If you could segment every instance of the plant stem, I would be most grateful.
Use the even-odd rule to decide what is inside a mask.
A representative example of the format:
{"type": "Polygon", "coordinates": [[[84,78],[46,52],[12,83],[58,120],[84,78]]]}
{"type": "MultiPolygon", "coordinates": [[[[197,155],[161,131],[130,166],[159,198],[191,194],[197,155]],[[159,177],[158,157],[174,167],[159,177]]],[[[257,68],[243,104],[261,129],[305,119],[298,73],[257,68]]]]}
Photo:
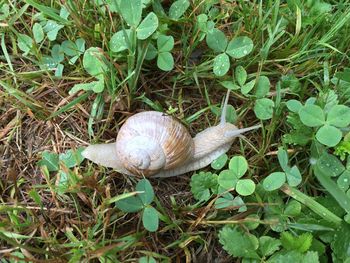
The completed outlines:
{"type": "Polygon", "coordinates": [[[137,53],[137,59],[136,64],[132,78],[130,80],[130,87],[132,98],[136,89],[137,82],[140,74],[141,68],[147,52],[149,44],[149,41],[145,41],[147,42],[140,44],[137,53]]]}

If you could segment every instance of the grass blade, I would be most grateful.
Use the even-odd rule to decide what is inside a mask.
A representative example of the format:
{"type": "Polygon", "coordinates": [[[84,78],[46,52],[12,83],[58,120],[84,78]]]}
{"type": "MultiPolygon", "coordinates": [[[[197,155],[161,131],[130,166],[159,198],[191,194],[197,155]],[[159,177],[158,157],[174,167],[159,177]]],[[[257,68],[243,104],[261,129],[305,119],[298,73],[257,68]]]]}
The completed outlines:
{"type": "Polygon", "coordinates": [[[304,194],[298,190],[289,186],[289,185],[285,184],[281,189],[284,193],[288,195],[305,205],[320,216],[330,222],[332,222],[337,225],[339,225],[342,221],[342,219],[337,216],[326,208],[320,204],[310,197],[304,194]]]}
{"type": "Polygon", "coordinates": [[[342,208],[348,213],[350,213],[350,199],[337,185],[329,176],[329,175],[324,173],[322,169],[321,169],[316,165],[315,164],[314,171],[315,175],[321,184],[335,199],[342,208]]]}

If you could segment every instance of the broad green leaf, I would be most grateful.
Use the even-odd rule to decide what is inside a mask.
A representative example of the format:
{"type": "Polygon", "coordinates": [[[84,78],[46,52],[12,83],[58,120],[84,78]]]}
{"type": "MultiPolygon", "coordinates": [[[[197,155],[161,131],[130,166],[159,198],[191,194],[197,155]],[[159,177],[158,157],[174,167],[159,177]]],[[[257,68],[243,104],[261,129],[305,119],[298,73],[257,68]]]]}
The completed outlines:
{"type": "Polygon", "coordinates": [[[239,179],[236,185],[236,191],[239,195],[243,196],[247,196],[253,194],[255,190],[255,183],[250,179],[241,179],[240,181],[239,179]]]}
{"type": "Polygon", "coordinates": [[[63,64],[58,64],[55,72],[55,76],[58,77],[62,77],[64,66],[63,64]]]}
{"type": "Polygon", "coordinates": [[[302,206],[301,205],[298,201],[294,200],[290,200],[284,210],[284,213],[285,215],[294,217],[300,215],[302,206]]]}
{"type": "Polygon", "coordinates": [[[172,19],[176,20],[180,18],[183,15],[190,5],[190,2],[187,0],[178,0],[174,2],[173,2],[169,9],[169,17],[172,19]]]}
{"type": "Polygon", "coordinates": [[[333,107],[332,107],[328,114],[327,115],[327,123],[331,125],[333,125],[337,127],[345,127],[349,125],[350,123],[350,109],[348,106],[342,105],[337,105],[333,107]]]}
{"type": "MultiPolygon", "coordinates": [[[[233,206],[233,198],[232,194],[228,193],[225,193],[225,194],[218,198],[215,202],[215,209],[222,209],[231,206],[233,206]]],[[[225,189],[224,191],[226,191],[225,189]]]]}
{"type": "Polygon", "coordinates": [[[305,101],[305,105],[314,105],[316,102],[316,97],[310,97],[305,101]]]}
{"type": "Polygon", "coordinates": [[[262,98],[268,94],[270,90],[270,81],[268,77],[264,76],[260,76],[257,83],[255,92],[255,96],[258,98],[262,98]]]}
{"type": "Polygon", "coordinates": [[[338,187],[344,191],[344,192],[348,190],[350,185],[350,172],[349,170],[345,170],[338,178],[337,181],[337,185],[340,186],[338,187]]]}
{"type": "Polygon", "coordinates": [[[70,13],[69,12],[65,6],[62,6],[60,10],[60,15],[59,13],[60,17],[61,17],[66,20],[67,20],[68,17],[70,13]]]}
{"type": "Polygon", "coordinates": [[[273,117],[274,102],[270,99],[264,98],[260,98],[262,99],[257,99],[254,106],[254,112],[257,117],[258,118],[262,120],[267,120],[273,117]]]}
{"type": "Polygon", "coordinates": [[[235,123],[238,117],[237,118],[237,114],[233,106],[231,105],[227,105],[226,114],[226,121],[230,123],[235,123]]]}
{"type": "Polygon", "coordinates": [[[210,20],[210,21],[207,22],[206,27],[207,31],[205,32],[207,33],[211,31],[215,28],[215,23],[214,22],[210,20]]]}
{"type": "Polygon", "coordinates": [[[143,225],[145,228],[146,229],[151,232],[155,232],[158,228],[159,224],[159,218],[157,210],[151,206],[146,206],[143,211],[142,218],[143,225]]]}
{"type": "Polygon", "coordinates": [[[70,95],[75,93],[78,91],[83,90],[88,91],[92,91],[96,93],[99,93],[103,91],[104,89],[104,82],[103,80],[100,80],[96,81],[92,81],[94,82],[76,84],[73,87],[69,92],[70,95]]]}
{"type": "Polygon", "coordinates": [[[61,29],[65,26],[57,24],[58,23],[52,20],[48,20],[44,27],[43,28],[44,32],[46,33],[49,40],[52,41],[56,40],[57,35],[60,29],[61,29]]]}
{"type": "Polygon", "coordinates": [[[156,261],[153,257],[149,256],[145,256],[140,258],[139,259],[138,263],[156,263],[156,261]]]}
{"type": "Polygon", "coordinates": [[[339,70],[335,75],[335,80],[337,83],[338,79],[340,80],[344,80],[342,81],[349,82],[350,84],[350,68],[345,68],[343,72],[339,72],[339,70]]]}
{"type": "Polygon", "coordinates": [[[293,187],[294,187],[300,184],[302,180],[302,177],[299,170],[297,166],[293,166],[292,168],[286,171],[286,175],[288,184],[293,187]]]}
{"type": "Polygon", "coordinates": [[[157,39],[157,44],[158,52],[168,52],[172,50],[174,46],[174,38],[172,36],[160,35],[157,39]]]}
{"type": "Polygon", "coordinates": [[[321,156],[317,161],[317,165],[327,176],[332,177],[336,177],[343,173],[345,169],[345,168],[341,161],[335,156],[324,152],[321,156]]]}
{"type": "Polygon", "coordinates": [[[229,43],[227,47],[226,53],[232,57],[233,58],[238,59],[243,57],[249,54],[253,49],[253,42],[249,37],[243,36],[244,37],[239,37],[232,39],[229,43]]]}
{"type": "Polygon", "coordinates": [[[223,246],[223,247],[231,256],[236,257],[241,257],[255,259],[260,259],[256,252],[258,245],[256,241],[256,237],[245,233],[238,230],[238,228],[232,228],[231,226],[225,225],[219,232],[219,241],[223,246]]]}
{"type": "Polygon", "coordinates": [[[278,151],[277,155],[278,159],[280,165],[283,170],[284,171],[285,171],[289,170],[288,161],[288,155],[287,151],[282,148],[284,147],[280,147],[279,146],[278,151]]]}
{"type": "MultiPolygon", "coordinates": [[[[286,250],[284,249],[277,252],[276,252],[270,257],[268,262],[271,263],[292,263],[296,262],[308,263],[319,263],[319,260],[312,261],[310,262],[306,262],[306,253],[305,255],[295,250],[286,250]]],[[[317,257],[317,252],[316,255],[317,257]]]]}
{"type": "Polygon", "coordinates": [[[260,217],[256,214],[251,214],[247,216],[246,219],[251,220],[253,221],[249,222],[245,222],[244,224],[249,230],[253,230],[257,228],[260,224],[260,217]]]}
{"type": "Polygon", "coordinates": [[[221,171],[218,177],[218,183],[222,188],[226,190],[230,189],[234,189],[238,180],[238,178],[235,173],[231,170],[225,170],[221,171]]]}
{"type": "Polygon", "coordinates": [[[34,39],[36,43],[40,43],[44,38],[44,32],[42,27],[41,24],[37,23],[36,22],[33,26],[33,33],[34,39]]]}
{"type": "Polygon", "coordinates": [[[247,95],[254,87],[255,83],[255,79],[252,80],[245,84],[241,87],[241,91],[243,95],[247,95]]]}
{"type": "Polygon", "coordinates": [[[142,8],[142,4],[141,0],[120,0],[120,8],[122,17],[124,18],[128,25],[135,27],[139,24],[141,20],[142,8]]]}
{"type": "Polygon", "coordinates": [[[216,52],[224,52],[226,48],[227,44],[227,39],[224,33],[218,29],[216,28],[212,29],[214,30],[208,32],[206,38],[206,42],[209,47],[216,52]]]}
{"type": "Polygon", "coordinates": [[[280,240],[273,238],[269,236],[261,236],[259,239],[259,250],[262,255],[266,257],[272,255],[272,254],[280,249],[281,244],[280,240]]]}
{"type": "Polygon", "coordinates": [[[279,189],[286,181],[286,174],[282,172],[275,172],[273,173],[272,173],[264,179],[263,184],[264,189],[267,191],[273,191],[279,189]]]}
{"type": "Polygon", "coordinates": [[[288,109],[293,112],[296,113],[298,113],[301,108],[303,107],[300,101],[292,99],[293,100],[288,100],[286,103],[288,109]]]}
{"type": "Polygon", "coordinates": [[[41,166],[45,165],[49,171],[58,171],[59,169],[59,158],[58,154],[49,152],[48,151],[44,151],[42,154],[42,161],[41,159],[38,163],[39,166],[41,166]]]}
{"type": "Polygon", "coordinates": [[[50,56],[51,57],[47,56],[43,56],[40,66],[43,69],[47,69],[52,70],[56,68],[57,66],[57,62],[50,56]]]}
{"type": "Polygon", "coordinates": [[[216,76],[221,76],[225,75],[228,71],[230,67],[230,64],[229,57],[224,53],[218,55],[214,58],[213,71],[216,76]]]}
{"type": "Polygon", "coordinates": [[[283,247],[288,250],[295,250],[301,253],[305,253],[311,246],[312,242],[312,238],[313,238],[311,233],[304,233],[298,236],[295,236],[288,232],[283,232],[281,233],[281,237],[280,239],[283,247]]]}
{"type": "Polygon", "coordinates": [[[75,43],[77,47],[80,54],[83,54],[85,50],[85,40],[83,38],[79,38],[77,39],[76,39],[75,43]]]}
{"type": "Polygon", "coordinates": [[[108,71],[108,67],[105,63],[105,58],[100,48],[95,47],[91,47],[85,51],[83,58],[83,65],[85,70],[92,76],[96,77],[100,79],[103,79],[103,74],[108,71]]]}
{"type": "Polygon", "coordinates": [[[80,147],[76,150],[68,150],[64,153],[59,154],[59,160],[62,161],[67,168],[71,168],[80,164],[84,159],[84,158],[81,154],[84,149],[83,147],[80,147]]]}
{"type": "Polygon", "coordinates": [[[316,134],[316,137],[318,141],[327,146],[332,147],[336,146],[341,140],[342,136],[342,132],[337,128],[333,126],[329,125],[326,124],[319,129],[316,134]]]}
{"type": "Polygon", "coordinates": [[[228,156],[225,154],[224,154],[220,156],[213,161],[212,160],[211,166],[213,169],[218,170],[222,169],[226,164],[228,159],[228,156]]]}
{"type": "Polygon", "coordinates": [[[341,225],[334,233],[333,235],[333,239],[331,242],[331,247],[332,253],[334,253],[337,257],[338,258],[337,262],[348,263],[349,263],[350,253],[349,246],[350,248],[350,224],[344,222],[341,225]]]}
{"type": "Polygon", "coordinates": [[[206,33],[207,31],[207,26],[208,16],[205,14],[201,14],[197,16],[197,25],[199,29],[200,30],[206,33]]]}
{"type": "MultiPolygon", "coordinates": [[[[338,104],[339,103],[338,96],[334,90],[330,89],[325,92],[326,93],[321,93],[320,99],[325,103],[324,107],[324,111],[326,115],[328,115],[332,108],[338,104]]],[[[342,106],[344,105],[340,105],[338,106],[342,106]]],[[[326,119],[328,118],[327,116],[326,119]]]]}
{"type": "Polygon", "coordinates": [[[19,49],[24,52],[24,55],[27,55],[30,51],[33,45],[33,39],[28,36],[24,34],[18,34],[17,42],[18,44],[19,49]]]}
{"type": "Polygon", "coordinates": [[[125,50],[128,49],[128,45],[125,38],[125,33],[130,40],[130,38],[131,30],[128,29],[124,32],[123,30],[117,31],[119,32],[114,33],[110,40],[109,45],[111,51],[116,52],[120,52],[125,50]]]}
{"type": "Polygon", "coordinates": [[[315,127],[323,125],[325,122],[325,118],[323,110],[319,106],[311,104],[308,104],[301,108],[299,111],[300,120],[301,120],[304,125],[311,127],[315,127]]]}
{"type": "Polygon", "coordinates": [[[141,210],[144,206],[141,200],[138,196],[132,196],[118,201],[115,203],[116,207],[124,212],[130,213],[133,212],[137,212],[141,210]]]}
{"type": "Polygon", "coordinates": [[[240,178],[247,172],[248,168],[248,164],[246,160],[243,156],[236,156],[232,157],[229,163],[229,168],[234,174],[237,178],[240,178]]]}
{"type": "Polygon", "coordinates": [[[281,77],[281,88],[284,89],[290,89],[293,93],[297,93],[300,91],[301,87],[301,85],[299,79],[292,73],[290,73],[281,77]]]}
{"type": "Polygon", "coordinates": [[[143,20],[140,24],[136,30],[137,34],[137,38],[142,40],[146,39],[154,33],[158,27],[158,19],[156,15],[152,12],[150,12],[143,20]]]}
{"type": "Polygon", "coordinates": [[[157,49],[155,48],[153,44],[149,44],[145,58],[145,60],[150,60],[154,59],[157,55],[158,53],[157,49]]]}
{"type": "Polygon", "coordinates": [[[80,54],[76,45],[74,42],[70,40],[68,40],[64,41],[61,45],[61,47],[64,53],[68,56],[75,56],[79,54],[80,54]]]}
{"type": "Polygon", "coordinates": [[[195,199],[201,201],[206,201],[210,198],[211,194],[215,189],[217,186],[217,178],[218,176],[209,172],[199,172],[198,174],[194,174],[191,178],[191,180],[190,184],[192,193],[195,199]]]}
{"type": "Polygon", "coordinates": [[[236,90],[240,89],[240,87],[232,82],[233,81],[224,81],[220,82],[221,85],[226,88],[230,90],[236,90]]]}
{"type": "Polygon", "coordinates": [[[236,196],[233,200],[233,202],[232,206],[237,207],[238,207],[238,212],[241,213],[246,212],[248,210],[246,205],[245,204],[243,200],[240,196],[236,196]]]}
{"type": "Polygon", "coordinates": [[[238,210],[239,213],[245,212],[247,211],[247,207],[240,196],[236,196],[234,199],[231,193],[225,193],[222,197],[218,198],[215,202],[215,208],[218,209],[222,209],[227,207],[231,207],[231,209],[235,209],[238,210]]]}
{"type": "Polygon", "coordinates": [[[173,69],[174,65],[174,60],[172,54],[169,52],[162,52],[158,54],[157,61],[157,65],[161,70],[165,71],[169,71],[173,69]]]}
{"type": "Polygon", "coordinates": [[[59,44],[55,44],[52,48],[51,53],[53,59],[56,64],[57,62],[57,64],[63,61],[64,59],[64,53],[62,48],[59,44]]]}
{"type": "Polygon", "coordinates": [[[245,83],[247,79],[247,73],[245,69],[241,66],[237,66],[235,70],[235,78],[238,84],[238,85],[243,86],[245,83]]]}
{"type": "Polygon", "coordinates": [[[148,179],[143,179],[139,181],[136,186],[136,191],[143,192],[145,193],[142,193],[138,194],[139,199],[140,198],[144,205],[148,205],[151,204],[154,198],[154,193],[153,188],[148,179]]]}

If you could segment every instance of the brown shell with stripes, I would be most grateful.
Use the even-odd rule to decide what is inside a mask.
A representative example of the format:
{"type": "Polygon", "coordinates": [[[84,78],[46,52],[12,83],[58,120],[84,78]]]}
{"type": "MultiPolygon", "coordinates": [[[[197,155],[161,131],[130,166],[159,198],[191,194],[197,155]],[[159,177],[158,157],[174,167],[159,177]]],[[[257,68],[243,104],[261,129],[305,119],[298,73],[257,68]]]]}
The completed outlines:
{"type": "Polygon", "coordinates": [[[155,174],[162,170],[163,171],[169,170],[187,163],[191,160],[194,153],[194,143],[191,136],[183,124],[174,118],[161,112],[152,111],[148,111],[135,114],[128,118],[118,133],[116,144],[116,152],[124,168],[133,174],[147,177],[155,174]]]}

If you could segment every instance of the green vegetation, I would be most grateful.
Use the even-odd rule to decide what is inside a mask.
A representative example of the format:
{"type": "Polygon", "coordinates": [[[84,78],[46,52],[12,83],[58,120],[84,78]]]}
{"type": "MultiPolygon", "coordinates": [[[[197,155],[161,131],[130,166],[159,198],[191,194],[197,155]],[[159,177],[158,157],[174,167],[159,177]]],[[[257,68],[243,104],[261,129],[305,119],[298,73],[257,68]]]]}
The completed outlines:
{"type": "Polygon", "coordinates": [[[350,22],[350,0],[224,1],[166,0],[70,0],[64,1],[0,0],[0,177],[0,262],[210,262],[216,259],[221,262],[350,262],[350,22]],[[193,173],[165,179],[133,178],[88,162],[80,154],[88,143],[113,141],[126,118],[136,112],[146,110],[163,111],[180,119],[193,135],[219,122],[221,101],[227,90],[231,91],[226,120],[242,128],[262,123],[262,128],[238,137],[229,152],[212,162],[211,166],[193,173]]]}

